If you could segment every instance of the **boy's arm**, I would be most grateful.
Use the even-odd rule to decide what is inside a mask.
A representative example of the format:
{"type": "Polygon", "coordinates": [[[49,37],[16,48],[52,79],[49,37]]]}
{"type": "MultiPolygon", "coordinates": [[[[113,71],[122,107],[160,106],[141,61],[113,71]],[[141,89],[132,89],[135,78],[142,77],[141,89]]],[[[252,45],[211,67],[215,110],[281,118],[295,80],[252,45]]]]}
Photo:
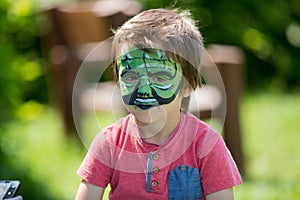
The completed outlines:
{"type": "Polygon", "coordinates": [[[75,199],[78,200],[97,200],[102,199],[104,190],[104,188],[96,186],[87,182],[83,180],[80,184],[77,194],[75,199]]]}
{"type": "Polygon", "coordinates": [[[230,189],[226,189],[213,193],[212,193],[206,196],[206,200],[234,200],[234,197],[232,188],[228,188],[230,189]]]}

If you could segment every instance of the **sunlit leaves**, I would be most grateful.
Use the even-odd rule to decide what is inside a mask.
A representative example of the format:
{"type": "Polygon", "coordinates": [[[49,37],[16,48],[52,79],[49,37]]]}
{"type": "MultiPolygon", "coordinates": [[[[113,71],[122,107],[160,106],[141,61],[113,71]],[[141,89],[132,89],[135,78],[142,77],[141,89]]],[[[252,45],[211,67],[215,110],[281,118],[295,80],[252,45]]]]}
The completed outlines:
{"type": "Polygon", "coordinates": [[[288,41],[292,46],[296,47],[300,47],[300,24],[296,22],[291,22],[293,23],[290,23],[286,29],[286,36],[288,41]]]}
{"type": "Polygon", "coordinates": [[[266,59],[271,55],[273,47],[268,37],[257,30],[252,28],[249,28],[245,30],[243,34],[243,41],[244,45],[255,53],[258,57],[262,59],[266,59]]]}

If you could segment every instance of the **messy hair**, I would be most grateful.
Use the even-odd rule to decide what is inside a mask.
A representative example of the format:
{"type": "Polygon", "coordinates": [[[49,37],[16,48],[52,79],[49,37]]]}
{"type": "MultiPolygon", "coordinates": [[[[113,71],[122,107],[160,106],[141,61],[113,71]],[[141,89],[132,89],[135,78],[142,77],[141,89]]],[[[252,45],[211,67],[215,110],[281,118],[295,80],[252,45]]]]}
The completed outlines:
{"type": "MultiPolygon", "coordinates": [[[[193,89],[200,85],[200,68],[201,56],[203,52],[203,41],[202,36],[195,24],[195,21],[192,19],[189,11],[180,11],[176,9],[152,9],[144,11],[132,18],[115,31],[112,47],[112,50],[114,61],[121,53],[123,45],[126,45],[130,47],[141,48],[152,48],[164,50],[170,54],[176,61],[180,63],[182,67],[183,75],[193,89]]],[[[116,62],[115,62],[113,67],[114,69],[115,77],[117,80],[118,68],[116,62]]]]}

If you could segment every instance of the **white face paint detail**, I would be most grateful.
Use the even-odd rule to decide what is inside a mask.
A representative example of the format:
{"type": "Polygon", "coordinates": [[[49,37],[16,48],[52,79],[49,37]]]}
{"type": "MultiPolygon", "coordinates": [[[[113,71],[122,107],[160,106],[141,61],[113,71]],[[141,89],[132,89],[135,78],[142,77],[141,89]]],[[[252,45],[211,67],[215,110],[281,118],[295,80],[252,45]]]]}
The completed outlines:
{"type": "Polygon", "coordinates": [[[173,84],[171,84],[164,86],[155,85],[153,86],[159,89],[165,90],[171,88],[173,84]]]}
{"type": "Polygon", "coordinates": [[[150,103],[157,102],[157,100],[155,99],[141,99],[140,98],[136,99],[137,102],[146,103],[150,103]]]}
{"type": "Polygon", "coordinates": [[[133,84],[127,83],[123,83],[121,84],[127,87],[131,87],[135,85],[133,84]]]}

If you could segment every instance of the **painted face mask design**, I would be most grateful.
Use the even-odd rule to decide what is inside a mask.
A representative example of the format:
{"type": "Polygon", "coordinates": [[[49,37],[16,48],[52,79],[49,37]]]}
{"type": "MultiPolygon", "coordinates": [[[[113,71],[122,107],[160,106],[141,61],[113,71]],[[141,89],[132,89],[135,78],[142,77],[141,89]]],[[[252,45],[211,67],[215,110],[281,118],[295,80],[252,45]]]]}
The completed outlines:
{"type": "Polygon", "coordinates": [[[119,80],[122,97],[125,104],[130,105],[135,105],[142,109],[149,109],[154,106],[160,106],[158,105],[168,104],[174,100],[180,88],[182,71],[180,64],[168,57],[164,51],[155,49],[148,48],[146,49],[138,49],[130,51],[121,56],[116,60],[119,68],[119,80]]]}

